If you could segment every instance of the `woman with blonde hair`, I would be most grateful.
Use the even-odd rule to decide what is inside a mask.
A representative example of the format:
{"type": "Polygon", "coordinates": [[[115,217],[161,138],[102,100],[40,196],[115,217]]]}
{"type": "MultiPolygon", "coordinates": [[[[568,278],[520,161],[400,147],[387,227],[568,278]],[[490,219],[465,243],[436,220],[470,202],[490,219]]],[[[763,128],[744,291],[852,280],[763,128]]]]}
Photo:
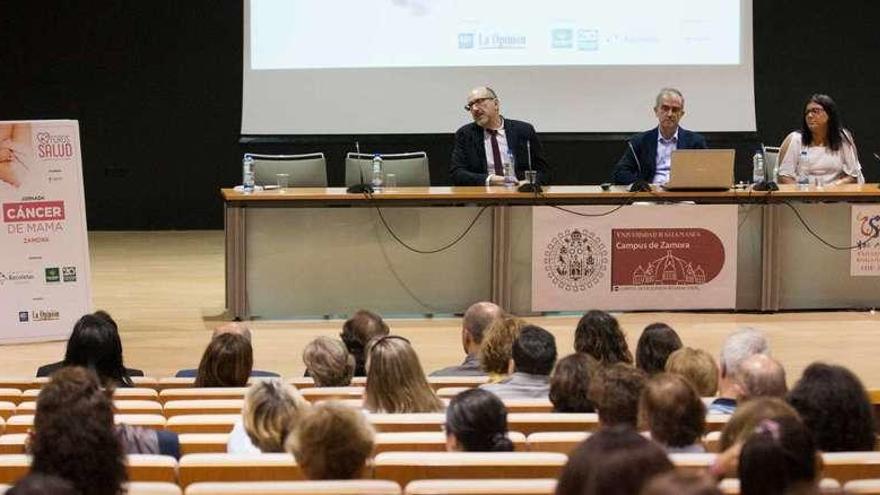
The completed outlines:
{"type": "Polygon", "coordinates": [[[373,413],[405,413],[438,412],[443,410],[443,405],[429,385],[417,355],[408,340],[401,336],[389,335],[372,340],[366,348],[366,360],[367,381],[364,400],[364,408],[373,413]]]}
{"type": "Polygon", "coordinates": [[[227,453],[239,453],[284,452],[285,439],[293,429],[301,415],[308,409],[309,405],[297,390],[278,379],[258,380],[246,392],[241,418],[236,422],[227,442],[227,453]]]}
{"type": "Polygon", "coordinates": [[[486,331],[479,352],[479,358],[482,369],[487,373],[490,383],[498,382],[507,376],[510,372],[510,365],[513,343],[519,335],[520,329],[527,323],[523,320],[512,315],[495,320],[486,331]]]}

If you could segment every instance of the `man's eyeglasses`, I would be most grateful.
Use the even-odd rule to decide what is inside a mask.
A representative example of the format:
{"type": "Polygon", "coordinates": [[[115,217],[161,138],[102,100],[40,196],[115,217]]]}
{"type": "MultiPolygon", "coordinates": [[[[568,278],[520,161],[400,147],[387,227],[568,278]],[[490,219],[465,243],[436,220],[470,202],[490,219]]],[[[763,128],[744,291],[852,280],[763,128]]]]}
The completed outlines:
{"type": "Polygon", "coordinates": [[[495,100],[495,97],[488,96],[490,97],[485,97],[476,99],[467,103],[464,107],[465,110],[469,112],[474,106],[481,105],[487,101],[495,100]]]}

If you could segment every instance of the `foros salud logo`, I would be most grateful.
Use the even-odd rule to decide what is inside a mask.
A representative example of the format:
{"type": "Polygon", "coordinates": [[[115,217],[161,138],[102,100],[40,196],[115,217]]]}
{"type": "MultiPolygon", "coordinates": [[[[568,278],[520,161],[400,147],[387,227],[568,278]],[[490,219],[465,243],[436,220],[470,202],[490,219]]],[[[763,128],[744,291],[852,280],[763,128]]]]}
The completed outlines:
{"type": "Polygon", "coordinates": [[[40,159],[71,159],[74,155],[74,148],[70,135],[58,134],[52,134],[48,132],[39,132],[36,137],[37,139],[37,157],[40,159]]]}

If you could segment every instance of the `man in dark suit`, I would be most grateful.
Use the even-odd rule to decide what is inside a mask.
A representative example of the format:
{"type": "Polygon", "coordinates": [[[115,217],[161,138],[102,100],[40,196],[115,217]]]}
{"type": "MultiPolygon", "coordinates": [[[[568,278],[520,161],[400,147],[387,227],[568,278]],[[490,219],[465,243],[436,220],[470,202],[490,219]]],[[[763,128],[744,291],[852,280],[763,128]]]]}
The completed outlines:
{"type": "Polygon", "coordinates": [[[454,147],[450,165],[450,173],[453,183],[460,186],[501,185],[505,183],[503,165],[512,156],[517,179],[523,180],[529,167],[528,147],[526,143],[530,143],[532,168],[537,171],[537,183],[548,184],[550,179],[549,167],[544,155],[543,148],[532,125],[526,122],[506,119],[500,114],[500,104],[496,93],[490,87],[477,87],[470,91],[465,108],[471,115],[473,122],[459,128],[455,135],[454,147]]]}
{"type": "Polygon", "coordinates": [[[617,184],[630,184],[640,181],[657,184],[664,184],[669,181],[671,152],[675,149],[706,149],[707,145],[704,137],[699,134],[680,127],[679,123],[684,114],[684,98],[679,90],[672,88],[663,88],[656,97],[654,111],[658,121],[658,126],[648,131],[632,136],[622,156],[615,166],[612,181],[617,184]]]}

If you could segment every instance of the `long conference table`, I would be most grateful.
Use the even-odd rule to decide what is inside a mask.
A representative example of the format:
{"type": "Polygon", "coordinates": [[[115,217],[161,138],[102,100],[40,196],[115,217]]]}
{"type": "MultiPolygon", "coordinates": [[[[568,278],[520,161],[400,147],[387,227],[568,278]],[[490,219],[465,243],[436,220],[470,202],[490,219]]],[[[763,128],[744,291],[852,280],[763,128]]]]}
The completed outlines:
{"type": "Polygon", "coordinates": [[[246,319],[284,319],[344,316],[364,307],[386,315],[407,316],[461,313],[473,301],[492,300],[515,314],[533,314],[531,302],[532,207],[548,205],[622,205],[652,203],[659,205],[684,202],[738,205],[736,310],[765,311],[876,307],[880,296],[880,277],[850,277],[850,251],[828,248],[808,232],[793,210],[824,240],[839,247],[851,244],[851,205],[855,203],[880,203],[878,184],[850,185],[803,190],[785,184],[773,193],[738,189],[720,192],[683,191],[630,193],[625,187],[573,186],[548,186],[539,196],[501,187],[403,187],[368,195],[346,193],[344,188],[291,188],[246,194],[232,189],[221,189],[225,210],[226,268],[226,302],[230,316],[246,319]]]}

